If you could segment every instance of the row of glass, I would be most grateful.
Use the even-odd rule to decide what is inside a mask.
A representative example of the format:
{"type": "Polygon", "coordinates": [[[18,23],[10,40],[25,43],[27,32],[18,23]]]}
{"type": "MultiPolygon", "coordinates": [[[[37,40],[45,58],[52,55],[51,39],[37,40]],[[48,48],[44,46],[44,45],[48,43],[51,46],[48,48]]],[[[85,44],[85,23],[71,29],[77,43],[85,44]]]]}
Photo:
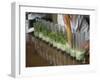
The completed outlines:
{"type": "Polygon", "coordinates": [[[54,47],[58,47],[56,48],[63,50],[61,51],[65,51],[71,55],[71,56],[76,57],[77,60],[82,60],[84,57],[84,51],[82,51],[76,50],[76,49],[75,45],[74,48],[71,48],[69,44],[67,42],[67,33],[65,27],[58,24],[55,24],[51,22],[43,20],[37,20],[39,21],[35,21],[37,22],[33,24],[34,28],[34,35],[46,41],[47,42],[48,42],[54,46],[54,47]]]}

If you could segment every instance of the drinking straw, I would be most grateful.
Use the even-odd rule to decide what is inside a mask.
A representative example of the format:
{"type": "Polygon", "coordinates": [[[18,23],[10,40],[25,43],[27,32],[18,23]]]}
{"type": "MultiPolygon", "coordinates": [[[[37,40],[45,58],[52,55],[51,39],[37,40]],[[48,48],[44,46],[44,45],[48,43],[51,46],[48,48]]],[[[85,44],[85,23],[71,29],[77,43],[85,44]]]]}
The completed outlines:
{"type": "Polygon", "coordinates": [[[67,37],[69,45],[72,47],[73,43],[72,45],[72,34],[70,21],[70,16],[68,15],[64,15],[64,22],[66,27],[67,37]]]}

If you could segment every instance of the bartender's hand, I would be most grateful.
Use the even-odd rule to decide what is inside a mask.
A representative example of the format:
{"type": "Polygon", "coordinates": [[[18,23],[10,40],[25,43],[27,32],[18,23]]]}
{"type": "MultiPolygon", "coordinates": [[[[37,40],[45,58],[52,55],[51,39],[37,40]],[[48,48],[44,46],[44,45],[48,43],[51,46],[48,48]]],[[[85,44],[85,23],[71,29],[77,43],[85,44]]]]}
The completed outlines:
{"type": "Polygon", "coordinates": [[[89,40],[88,40],[84,42],[81,47],[84,51],[85,49],[85,52],[88,56],[89,52],[90,44],[89,45],[89,40]]]}

